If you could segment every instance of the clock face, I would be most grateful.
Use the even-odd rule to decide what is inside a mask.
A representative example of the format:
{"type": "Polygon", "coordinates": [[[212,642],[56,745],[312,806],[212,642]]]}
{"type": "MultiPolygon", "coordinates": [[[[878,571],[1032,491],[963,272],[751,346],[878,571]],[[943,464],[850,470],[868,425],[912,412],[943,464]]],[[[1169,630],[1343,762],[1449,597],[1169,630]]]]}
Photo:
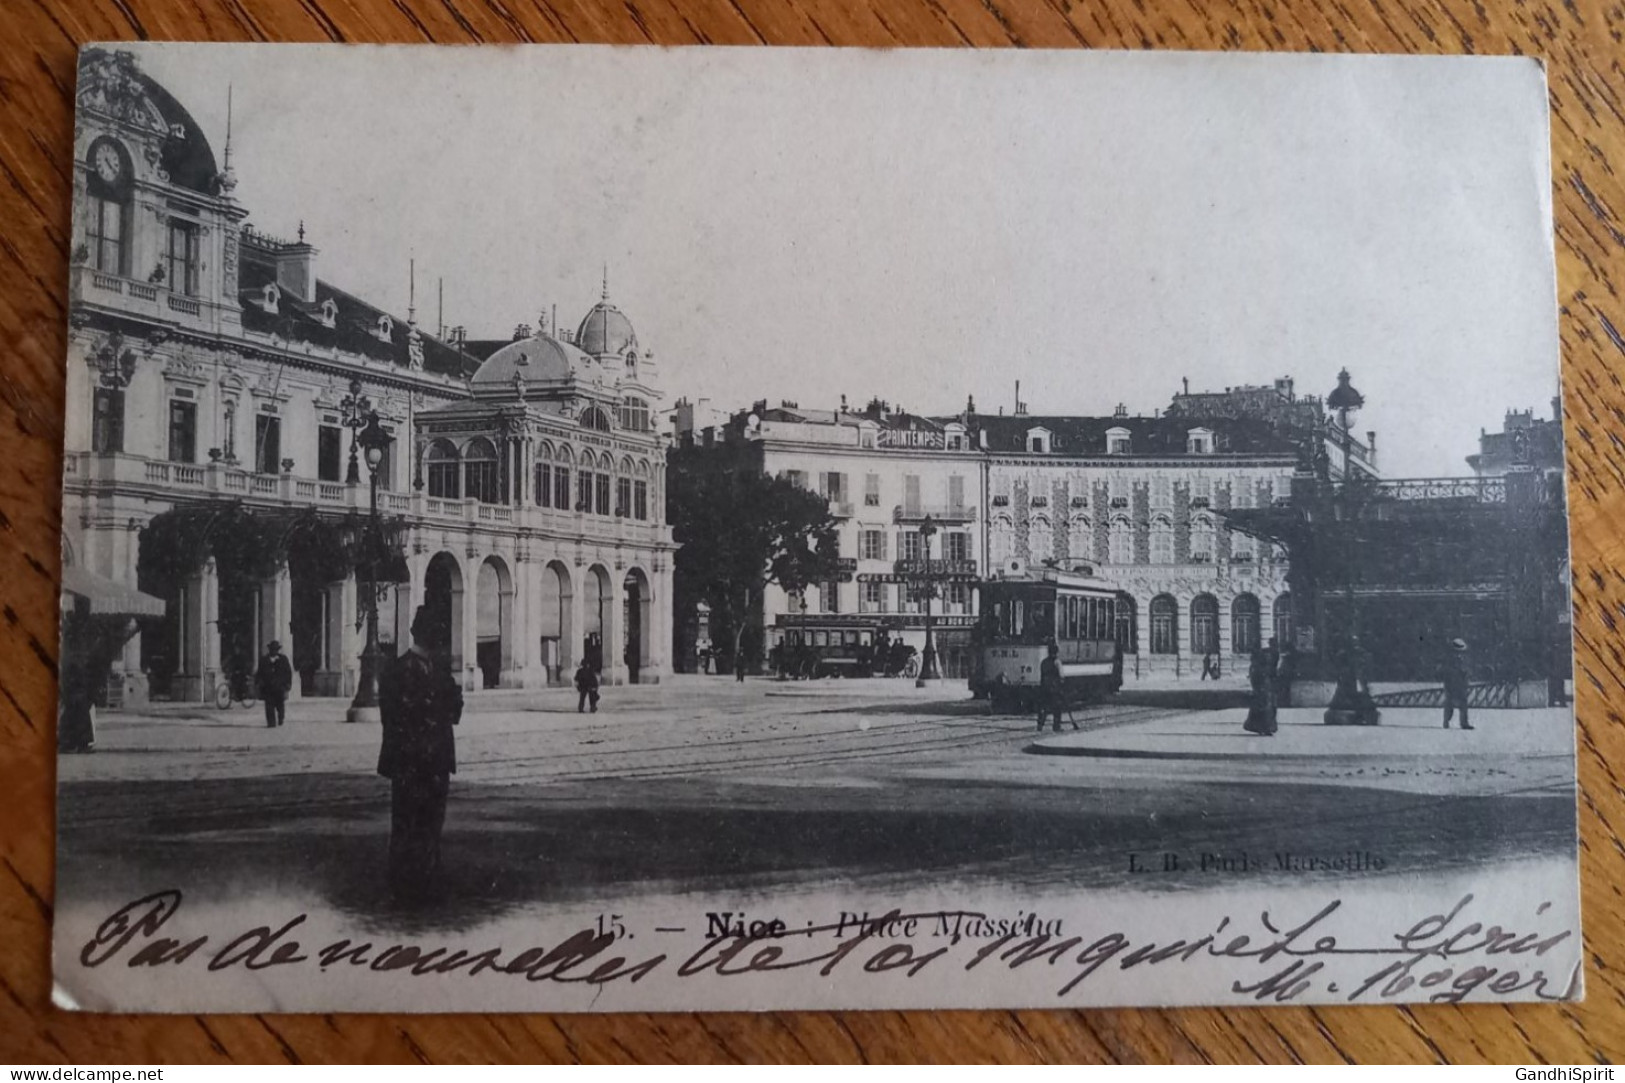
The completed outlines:
{"type": "Polygon", "coordinates": [[[95,150],[93,157],[93,165],[98,176],[105,182],[111,184],[119,180],[123,172],[123,160],[117,149],[110,143],[101,143],[95,150]]]}

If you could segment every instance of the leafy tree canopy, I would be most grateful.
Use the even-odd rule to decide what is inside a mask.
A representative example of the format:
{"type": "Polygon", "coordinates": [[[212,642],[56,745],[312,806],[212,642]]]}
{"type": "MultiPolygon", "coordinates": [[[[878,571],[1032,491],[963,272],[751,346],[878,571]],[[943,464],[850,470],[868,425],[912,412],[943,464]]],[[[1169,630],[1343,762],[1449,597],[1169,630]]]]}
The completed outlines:
{"type": "Polygon", "coordinates": [[[671,513],[674,537],[681,545],[673,565],[683,593],[703,598],[714,611],[726,614],[737,645],[747,616],[770,583],[795,594],[814,583],[834,578],[838,573],[836,525],[825,499],[786,480],[751,471],[701,471],[684,474],[674,485],[671,513]]]}

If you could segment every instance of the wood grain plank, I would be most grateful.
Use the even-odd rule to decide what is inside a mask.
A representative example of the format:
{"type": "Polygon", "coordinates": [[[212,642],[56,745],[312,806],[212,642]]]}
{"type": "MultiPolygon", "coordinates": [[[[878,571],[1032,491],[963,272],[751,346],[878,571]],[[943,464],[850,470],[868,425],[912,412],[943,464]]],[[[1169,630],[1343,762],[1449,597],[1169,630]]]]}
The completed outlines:
{"type": "Polygon", "coordinates": [[[12,808],[0,837],[0,1059],[52,1061],[795,1061],[998,1060],[1070,1061],[1617,1060],[1625,1055],[1625,721],[1625,332],[1620,286],[1625,264],[1625,77],[1618,60],[1625,16],[1619,4],[1485,3],[1472,0],[1106,0],[875,0],[867,6],[820,0],[249,0],[17,0],[0,50],[0,478],[0,786],[12,808]],[[1585,918],[1590,996],[1582,1005],[1152,1011],[921,1013],[813,1013],[571,1017],[81,1017],[49,1008],[48,928],[52,882],[55,578],[59,564],[61,411],[73,60],[79,42],[143,36],[203,40],[694,43],[979,46],[1523,53],[1546,59],[1553,116],[1554,201],[1573,512],[1585,918]]]}

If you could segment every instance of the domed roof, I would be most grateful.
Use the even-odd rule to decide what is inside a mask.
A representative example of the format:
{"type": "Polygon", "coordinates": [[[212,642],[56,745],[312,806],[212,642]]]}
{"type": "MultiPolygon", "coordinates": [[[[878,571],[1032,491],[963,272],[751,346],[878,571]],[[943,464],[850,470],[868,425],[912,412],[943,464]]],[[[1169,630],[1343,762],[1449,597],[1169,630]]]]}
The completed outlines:
{"type": "Polygon", "coordinates": [[[621,355],[637,346],[635,332],[629,320],[606,298],[595,305],[583,319],[577,332],[575,342],[585,352],[596,356],[609,355],[621,355]]]}
{"type": "Polygon", "coordinates": [[[190,114],[163,86],[141,71],[132,53],[93,47],[81,53],[76,101],[83,111],[100,113],[162,136],[160,164],[173,184],[210,195],[219,190],[220,178],[214,153],[202,131],[190,114]]]}
{"type": "Polygon", "coordinates": [[[473,386],[511,386],[517,372],[528,382],[562,381],[572,378],[579,372],[589,369],[594,363],[580,349],[548,336],[539,336],[514,341],[500,348],[482,363],[472,379],[473,386]]]}

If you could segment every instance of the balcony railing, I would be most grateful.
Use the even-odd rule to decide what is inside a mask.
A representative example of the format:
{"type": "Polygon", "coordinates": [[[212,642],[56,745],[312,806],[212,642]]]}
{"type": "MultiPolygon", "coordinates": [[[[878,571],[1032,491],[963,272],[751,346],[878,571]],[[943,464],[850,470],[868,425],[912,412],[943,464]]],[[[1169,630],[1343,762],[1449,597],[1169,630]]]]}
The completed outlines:
{"type": "Polygon", "coordinates": [[[976,507],[967,505],[898,505],[894,507],[893,518],[894,523],[920,522],[929,517],[936,522],[956,524],[975,522],[977,517],[976,507]]]}
{"type": "MultiPolygon", "coordinates": [[[[193,464],[146,458],[132,455],[72,452],[65,456],[64,476],[72,486],[93,485],[99,489],[166,490],[190,499],[211,493],[261,506],[309,505],[318,508],[365,511],[369,501],[369,487],[284,474],[258,474],[224,463],[193,464]]],[[[380,511],[425,520],[447,520],[502,529],[514,525],[580,535],[588,541],[642,545],[670,542],[670,528],[655,521],[602,516],[529,505],[486,504],[473,499],[430,497],[424,492],[381,489],[378,495],[380,511]]],[[[855,568],[856,561],[845,557],[843,564],[855,568]]]]}
{"type": "Polygon", "coordinates": [[[207,304],[201,299],[174,292],[165,286],[102,272],[84,265],[75,265],[69,274],[74,298],[113,306],[128,312],[162,320],[173,320],[181,316],[188,322],[204,319],[204,308],[218,309],[217,305],[207,304]]]}
{"type": "Polygon", "coordinates": [[[852,502],[830,499],[828,503],[829,513],[836,518],[851,518],[854,513],[852,502]]]}

